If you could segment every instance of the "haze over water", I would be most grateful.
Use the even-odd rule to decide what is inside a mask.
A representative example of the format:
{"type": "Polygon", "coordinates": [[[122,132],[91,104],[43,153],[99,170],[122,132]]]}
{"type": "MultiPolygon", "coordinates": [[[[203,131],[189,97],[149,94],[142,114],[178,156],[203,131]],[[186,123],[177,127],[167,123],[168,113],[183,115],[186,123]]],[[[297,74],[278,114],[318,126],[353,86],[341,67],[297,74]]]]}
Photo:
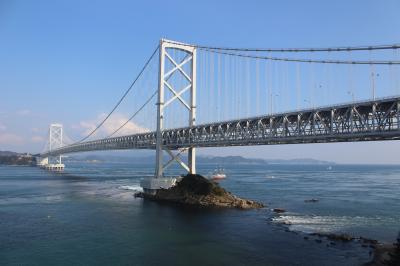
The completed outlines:
{"type": "MultiPolygon", "coordinates": [[[[350,233],[355,236],[369,237],[385,242],[393,242],[400,227],[400,166],[378,166],[334,165],[330,171],[325,165],[308,166],[278,165],[224,165],[228,178],[220,184],[237,195],[260,201],[268,205],[266,209],[249,211],[233,210],[215,210],[197,209],[145,201],[133,197],[134,191],[140,190],[139,179],[153,173],[153,164],[139,165],[124,163],[69,163],[64,174],[57,174],[31,167],[0,166],[0,262],[9,265],[85,265],[89,264],[106,265],[147,265],[151,264],[176,265],[263,265],[268,264],[291,265],[358,265],[369,260],[369,250],[355,243],[327,247],[328,241],[318,242],[304,239],[305,233],[320,232],[350,233]],[[269,210],[277,207],[284,208],[288,211],[279,216],[269,210]],[[304,199],[319,198],[318,203],[305,203],[304,199]],[[282,222],[290,223],[288,232],[282,222]]],[[[199,173],[208,173],[215,167],[211,165],[199,165],[199,173]]]]}

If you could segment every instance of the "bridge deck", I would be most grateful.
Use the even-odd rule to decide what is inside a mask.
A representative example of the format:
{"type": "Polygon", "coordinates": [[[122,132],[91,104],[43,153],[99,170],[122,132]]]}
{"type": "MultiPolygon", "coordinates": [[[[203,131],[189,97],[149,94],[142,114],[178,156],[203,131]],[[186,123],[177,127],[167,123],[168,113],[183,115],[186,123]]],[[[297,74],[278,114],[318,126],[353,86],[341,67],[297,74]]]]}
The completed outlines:
{"type": "MultiPolygon", "coordinates": [[[[400,139],[400,96],[371,101],[357,102],[347,104],[324,107],[243,119],[205,124],[183,128],[171,129],[163,131],[163,145],[171,150],[188,147],[209,147],[232,146],[263,145],[309,143],[316,143],[362,141],[395,140],[400,139]]],[[[63,147],[40,155],[44,157],[62,154],[80,152],[102,150],[141,149],[155,149],[156,143],[156,131],[147,133],[137,134],[90,141],[63,147]]]]}

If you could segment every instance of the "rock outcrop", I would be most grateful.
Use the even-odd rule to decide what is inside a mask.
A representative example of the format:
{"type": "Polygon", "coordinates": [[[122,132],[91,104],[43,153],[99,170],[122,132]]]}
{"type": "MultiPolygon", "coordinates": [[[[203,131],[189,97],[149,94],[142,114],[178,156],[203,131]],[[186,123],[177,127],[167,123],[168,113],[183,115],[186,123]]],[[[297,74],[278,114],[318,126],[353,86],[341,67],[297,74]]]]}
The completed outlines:
{"type": "Polygon", "coordinates": [[[373,253],[373,257],[371,261],[364,264],[364,266],[396,266],[400,265],[400,250],[396,251],[396,247],[394,245],[390,244],[378,244],[373,247],[373,251],[370,252],[373,253]]]}
{"type": "Polygon", "coordinates": [[[253,201],[239,198],[222,188],[216,183],[207,179],[200,175],[192,175],[190,174],[183,177],[175,186],[168,189],[159,189],[154,196],[146,193],[140,193],[136,196],[158,201],[163,201],[186,204],[195,206],[216,207],[247,209],[260,208],[264,207],[263,204],[253,201]]]}
{"type": "Polygon", "coordinates": [[[282,208],[273,208],[275,209],[271,209],[276,213],[282,213],[286,212],[286,210],[282,208]]]}

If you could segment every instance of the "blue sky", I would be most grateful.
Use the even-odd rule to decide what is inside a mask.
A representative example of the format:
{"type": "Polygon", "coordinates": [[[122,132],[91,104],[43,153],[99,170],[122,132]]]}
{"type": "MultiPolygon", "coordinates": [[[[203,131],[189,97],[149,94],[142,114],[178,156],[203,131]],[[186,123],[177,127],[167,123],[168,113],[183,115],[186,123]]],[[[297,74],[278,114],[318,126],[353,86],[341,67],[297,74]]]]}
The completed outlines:
{"type": "MultiPolygon", "coordinates": [[[[102,113],[108,112],[126,89],[162,37],[197,44],[239,47],[310,47],[400,43],[399,1],[202,1],[35,1],[1,0],[0,5],[0,150],[8,150],[36,152],[41,150],[48,126],[51,122],[61,122],[70,136],[77,139],[89,129],[84,124],[97,122],[102,113]]],[[[305,157],[318,158],[342,162],[361,162],[400,163],[396,152],[400,147],[400,143],[380,143],[328,144],[273,146],[245,148],[206,149],[202,153],[225,154],[235,154],[253,157],[276,158],[292,158],[305,157]],[[381,157],[371,157],[372,151],[381,157]]]]}

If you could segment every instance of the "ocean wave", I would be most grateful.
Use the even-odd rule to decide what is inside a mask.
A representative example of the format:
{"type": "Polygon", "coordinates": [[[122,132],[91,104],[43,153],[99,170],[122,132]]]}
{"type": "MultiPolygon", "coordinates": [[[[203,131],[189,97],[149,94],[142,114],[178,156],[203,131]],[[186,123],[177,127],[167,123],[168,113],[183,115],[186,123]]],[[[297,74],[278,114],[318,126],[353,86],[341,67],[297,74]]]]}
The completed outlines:
{"type": "Polygon", "coordinates": [[[49,195],[31,196],[11,197],[4,198],[0,198],[0,205],[19,204],[27,204],[48,203],[57,203],[63,200],[64,200],[64,195],[60,194],[61,195],[49,195]]]}
{"type": "MultiPolygon", "coordinates": [[[[382,217],[375,217],[353,216],[329,216],[307,215],[290,214],[285,214],[271,218],[272,222],[279,224],[286,225],[290,231],[294,231],[308,233],[331,233],[345,231],[348,229],[356,227],[365,226],[378,225],[382,223],[382,217]]],[[[396,222],[389,218],[386,222],[391,223],[396,222]]]]}
{"type": "Polygon", "coordinates": [[[137,192],[143,192],[143,188],[141,186],[137,185],[121,185],[123,186],[119,186],[118,189],[127,190],[129,190],[137,192]]]}

